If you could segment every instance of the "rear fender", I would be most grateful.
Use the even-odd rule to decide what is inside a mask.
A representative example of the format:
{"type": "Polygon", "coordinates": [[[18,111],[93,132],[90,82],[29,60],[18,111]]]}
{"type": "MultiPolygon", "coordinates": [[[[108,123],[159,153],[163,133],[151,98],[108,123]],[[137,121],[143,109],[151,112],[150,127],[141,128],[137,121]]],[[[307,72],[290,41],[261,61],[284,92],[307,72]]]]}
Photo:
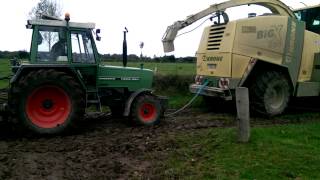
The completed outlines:
{"type": "MultiPolygon", "coordinates": [[[[275,64],[260,60],[255,60],[253,61],[255,62],[250,65],[250,62],[238,86],[249,87],[252,82],[253,81],[254,81],[257,76],[262,73],[268,71],[275,71],[280,72],[288,79],[291,86],[292,93],[293,93],[295,89],[295,85],[289,73],[288,67],[281,65],[279,65],[275,64]]],[[[251,62],[253,60],[249,61],[251,62]]]]}

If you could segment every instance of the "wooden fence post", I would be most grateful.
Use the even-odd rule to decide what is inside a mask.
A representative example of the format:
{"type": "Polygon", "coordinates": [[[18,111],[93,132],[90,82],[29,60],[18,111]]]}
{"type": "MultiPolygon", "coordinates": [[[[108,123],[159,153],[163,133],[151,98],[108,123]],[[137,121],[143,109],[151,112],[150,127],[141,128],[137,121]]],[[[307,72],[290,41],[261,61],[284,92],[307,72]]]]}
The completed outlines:
{"type": "Polygon", "coordinates": [[[248,88],[243,87],[239,87],[237,88],[236,89],[236,98],[237,116],[238,130],[238,134],[237,139],[238,137],[238,142],[245,143],[249,141],[250,135],[250,121],[249,102],[249,95],[248,88]]]}

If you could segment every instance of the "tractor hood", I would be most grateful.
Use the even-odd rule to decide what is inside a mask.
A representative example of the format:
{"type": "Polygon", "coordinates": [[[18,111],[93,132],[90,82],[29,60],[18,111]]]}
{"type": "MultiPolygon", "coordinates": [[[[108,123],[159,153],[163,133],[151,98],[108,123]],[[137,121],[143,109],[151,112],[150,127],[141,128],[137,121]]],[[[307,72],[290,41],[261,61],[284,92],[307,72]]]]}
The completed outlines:
{"type": "Polygon", "coordinates": [[[149,89],[153,88],[152,87],[153,75],[153,71],[149,69],[139,68],[126,67],[116,66],[105,65],[101,65],[99,66],[98,75],[98,86],[101,87],[123,88],[128,88],[130,92],[131,91],[135,91],[142,88],[149,89]]]}

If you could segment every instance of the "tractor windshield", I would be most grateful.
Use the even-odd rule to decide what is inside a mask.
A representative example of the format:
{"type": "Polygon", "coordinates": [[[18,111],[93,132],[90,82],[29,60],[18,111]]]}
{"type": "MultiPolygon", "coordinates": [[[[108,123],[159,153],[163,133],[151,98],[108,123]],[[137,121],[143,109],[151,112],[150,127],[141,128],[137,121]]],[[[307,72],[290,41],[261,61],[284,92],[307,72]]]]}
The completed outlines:
{"type": "Polygon", "coordinates": [[[62,29],[64,28],[50,27],[40,27],[38,32],[37,45],[37,61],[47,62],[62,61],[67,61],[67,47],[66,32],[62,29]]]}

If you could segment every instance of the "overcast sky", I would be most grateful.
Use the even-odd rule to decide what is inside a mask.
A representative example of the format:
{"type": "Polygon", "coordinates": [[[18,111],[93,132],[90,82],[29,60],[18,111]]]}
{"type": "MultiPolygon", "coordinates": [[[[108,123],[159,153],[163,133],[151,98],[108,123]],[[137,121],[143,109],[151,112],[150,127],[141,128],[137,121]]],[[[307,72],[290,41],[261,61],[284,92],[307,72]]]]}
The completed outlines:
{"type": "MultiPolygon", "coordinates": [[[[167,26],[178,20],[183,20],[189,15],[196,13],[208,7],[212,4],[221,2],[224,0],[157,0],[116,0],[112,1],[90,0],[57,0],[63,7],[63,12],[69,12],[71,15],[71,21],[86,22],[95,22],[97,28],[101,29],[102,41],[97,42],[99,52],[105,54],[121,54],[122,50],[123,30],[125,26],[128,28],[128,53],[140,55],[140,50],[139,45],[143,41],[145,45],[142,51],[144,55],[151,56],[155,55],[160,56],[164,56],[161,40],[167,26]]],[[[2,0],[0,8],[1,25],[0,42],[0,50],[7,50],[12,51],[21,50],[25,50],[29,51],[31,35],[31,30],[27,30],[25,27],[29,12],[40,0],[2,0]]],[[[194,56],[197,49],[203,28],[210,23],[210,21],[191,33],[178,37],[175,41],[176,50],[173,54],[178,57],[183,56],[194,56]]],[[[320,0],[283,0],[284,3],[293,8],[305,7],[301,2],[309,5],[319,4],[320,0]]],[[[242,16],[245,17],[248,13],[254,11],[245,7],[237,8],[230,12],[231,19],[242,16]]],[[[203,21],[200,21],[192,26],[180,31],[180,33],[192,29],[203,21]]],[[[262,8],[258,12],[267,11],[262,8]]],[[[255,9],[258,7],[249,7],[255,9]]]]}

